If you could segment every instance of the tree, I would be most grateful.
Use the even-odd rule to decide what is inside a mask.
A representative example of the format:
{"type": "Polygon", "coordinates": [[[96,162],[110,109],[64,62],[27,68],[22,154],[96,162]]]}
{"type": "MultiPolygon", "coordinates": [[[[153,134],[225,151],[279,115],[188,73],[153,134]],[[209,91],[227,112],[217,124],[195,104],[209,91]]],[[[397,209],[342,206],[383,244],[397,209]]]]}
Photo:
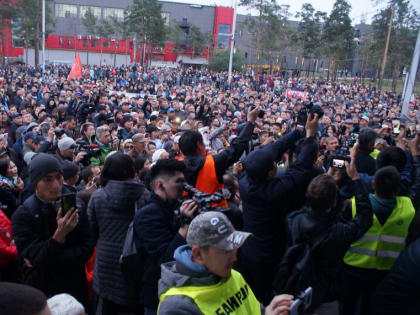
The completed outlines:
{"type": "MultiPolygon", "coordinates": [[[[116,35],[118,35],[121,39],[126,41],[127,40],[131,38],[131,35],[129,22],[125,10],[124,14],[124,18],[121,20],[114,16],[111,17],[111,21],[116,35]]],[[[125,53],[126,57],[126,61],[125,63],[127,66],[127,45],[125,45],[126,49],[125,53]]],[[[114,55],[114,59],[115,61],[115,57],[114,55]]]]}
{"type": "MultiPolygon", "coordinates": [[[[88,9],[82,17],[82,23],[84,26],[86,30],[87,36],[91,38],[92,36],[96,36],[97,34],[97,24],[98,20],[91,9],[92,8],[88,8],[88,9]]],[[[89,48],[87,51],[87,64],[89,64],[89,48]]]]}
{"type": "MultiPolygon", "coordinates": [[[[13,25],[17,36],[24,38],[25,47],[26,49],[29,47],[33,47],[35,52],[35,66],[39,66],[39,53],[42,35],[42,2],[38,0],[23,0],[16,2],[16,16],[21,22],[13,25]]],[[[54,25],[55,23],[52,17],[51,8],[47,3],[46,8],[46,25],[54,25]]],[[[28,55],[28,52],[25,53],[28,55]]]]}
{"type": "Polygon", "coordinates": [[[143,51],[145,51],[145,45],[148,44],[152,47],[149,52],[149,62],[153,48],[160,47],[164,47],[164,42],[166,38],[166,31],[165,22],[162,16],[161,4],[158,3],[157,0],[134,0],[132,5],[127,10],[127,18],[129,22],[131,32],[137,35],[137,45],[141,43],[144,47],[143,51]]]}
{"type": "MultiPolygon", "coordinates": [[[[109,46],[109,43],[108,38],[113,34],[114,34],[115,31],[111,23],[108,21],[104,19],[101,19],[96,28],[96,33],[102,38],[107,38],[107,42],[109,46]]],[[[103,44],[103,43],[101,39],[101,54],[100,65],[102,65],[103,44]]]]}
{"type": "Polygon", "coordinates": [[[206,32],[203,37],[204,37],[204,40],[206,47],[207,45],[208,59],[213,55],[215,42],[213,33],[209,32],[206,32]]]}
{"type": "MultiPolygon", "coordinates": [[[[217,52],[213,55],[209,62],[208,67],[210,70],[220,72],[224,71],[228,71],[229,63],[230,51],[229,49],[225,49],[217,52]]],[[[232,67],[233,71],[240,71],[244,62],[244,61],[240,55],[241,55],[238,50],[233,56],[233,58],[232,67]]]]}
{"type": "MultiPolygon", "coordinates": [[[[394,16],[390,38],[388,52],[388,59],[386,71],[392,75],[392,89],[395,93],[397,81],[404,66],[408,67],[413,53],[420,21],[417,11],[405,0],[394,0],[389,2],[388,6],[373,17],[372,23],[372,27],[374,42],[371,47],[371,51],[373,55],[380,56],[379,61],[383,58],[384,49],[385,45],[387,28],[391,14],[392,7],[394,7],[394,16]]],[[[379,63],[376,65],[379,70],[379,63]]]]}
{"type": "Polygon", "coordinates": [[[15,16],[16,12],[11,1],[9,0],[0,0],[0,41],[2,49],[1,55],[3,56],[2,61],[3,64],[5,64],[5,53],[4,48],[5,40],[3,32],[7,26],[8,27],[9,27],[11,23],[11,18],[12,20],[15,16]]]}
{"type": "MultiPolygon", "coordinates": [[[[326,17],[326,13],[319,11],[315,11],[314,7],[309,3],[304,3],[300,12],[297,13],[295,17],[300,19],[297,30],[293,34],[291,37],[293,44],[298,47],[302,54],[303,58],[318,58],[321,54],[322,40],[321,42],[322,30],[322,26],[325,21],[326,17]]],[[[309,73],[309,67],[308,65],[307,73],[309,73]]]]}
{"type": "Polygon", "coordinates": [[[329,58],[328,79],[331,73],[333,81],[336,79],[336,72],[339,65],[345,65],[345,61],[343,61],[347,56],[348,53],[352,51],[353,45],[354,32],[349,15],[352,6],[345,0],[336,0],[334,4],[333,9],[330,14],[326,19],[322,35],[322,44],[324,47],[324,52],[329,58]]]}
{"type": "Polygon", "coordinates": [[[174,20],[171,20],[167,30],[168,37],[167,39],[175,44],[174,49],[174,51],[177,55],[180,51],[181,44],[185,37],[185,32],[180,28],[179,23],[176,19],[172,19],[174,20]]]}
{"type": "Polygon", "coordinates": [[[251,10],[259,12],[257,16],[248,16],[243,24],[252,35],[253,33],[253,41],[255,48],[258,62],[260,62],[264,57],[271,65],[277,53],[280,49],[289,39],[290,30],[288,24],[289,11],[289,6],[285,5],[278,5],[275,1],[267,0],[240,0],[239,6],[246,6],[251,10]]]}
{"type": "Polygon", "coordinates": [[[195,57],[195,53],[199,51],[201,52],[203,50],[204,46],[204,37],[201,33],[200,28],[196,26],[191,26],[191,27],[187,36],[187,40],[192,49],[191,57],[193,58],[195,57]]]}

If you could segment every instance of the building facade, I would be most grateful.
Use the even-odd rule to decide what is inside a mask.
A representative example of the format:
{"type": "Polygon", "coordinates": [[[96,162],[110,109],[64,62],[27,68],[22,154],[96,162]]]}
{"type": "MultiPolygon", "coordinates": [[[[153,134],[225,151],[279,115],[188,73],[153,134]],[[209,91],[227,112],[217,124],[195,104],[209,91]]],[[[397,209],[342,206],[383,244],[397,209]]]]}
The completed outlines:
{"type": "MultiPolygon", "coordinates": [[[[136,45],[136,38],[121,39],[117,34],[109,38],[102,38],[94,34],[89,34],[83,25],[82,18],[89,8],[98,20],[103,19],[108,20],[112,17],[123,19],[125,9],[131,5],[132,0],[51,0],[50,7],[56,25],[47,27],[50,31],[46,41],[46,64],[71,64],[76,54],[80,53],[82,63],[92,65],[120,65],[134,62],[143,63],[149,61],[153,64],[164,65],[175,67],[181,63],[196,65],[206,64],[214,50],[223,49],[230,47],[230,36],[233,26],[233,8],[227,7],[159,1],[162,6],[162,14],[167,25],[175,23],[187,34],[192,25],[198,27],[203,35],[211,36],[213,42],[192,56],[192,51],[185,39],[181,43],[181,50],[173,42],[167,41],[164,48],[152,50],[153,47],[136,45]],[[152,60],[147,60],[150,55],[152,60]]],[[[235,38],[235,53],[241,54],[245,63],[251,67],[258,65],[260,69],[299,71],[322,71],[328,68],[328,59],[324,58],[316,59],[305,59],[286,44],[277,52],[272,60],[262,60],[256,52],[253,37],[244,26],[247,16],[243,15],[237,15],[237,24],[235,38]]],[[[18,41],[12,41],[12,35],[9,29],[5,29],[6,39],[0,54],[12,58],[17,58],[29,64],[35,64],[34,50],[20,47],[18,41]]],[[[291,27],[297,27],[297,22],[291,21],[291,27]]]]}

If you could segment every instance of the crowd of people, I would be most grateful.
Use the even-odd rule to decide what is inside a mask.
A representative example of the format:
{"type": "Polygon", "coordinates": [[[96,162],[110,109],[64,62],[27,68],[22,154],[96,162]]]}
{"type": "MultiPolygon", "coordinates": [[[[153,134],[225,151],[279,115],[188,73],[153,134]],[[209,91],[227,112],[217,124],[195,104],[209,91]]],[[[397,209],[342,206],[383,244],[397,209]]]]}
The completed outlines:
{"type": "Polygon", "coordinates": [[[420,314],[420,239],[420,221],[417,213],[420,203],[420,97],[412,99],[407,115],[402,115],[402,96],[357,81],[331,82],[323,79],[287,77],[287,73],[235,73],[229,83],[227,74],[185,67],[144,69],[138,66],[107,67],[85,67],[82,79],[66,79],[71,69],[61,66],[48,66],[44,69],[20,66],[0,67],[0,293],[0,306],[11,314],[268,314],[287,314],[299,307],[298,314],[358,314],[420,314]],[[127,244],[133,247],[132,264],[122,268],[122,261],[127,244]]]}

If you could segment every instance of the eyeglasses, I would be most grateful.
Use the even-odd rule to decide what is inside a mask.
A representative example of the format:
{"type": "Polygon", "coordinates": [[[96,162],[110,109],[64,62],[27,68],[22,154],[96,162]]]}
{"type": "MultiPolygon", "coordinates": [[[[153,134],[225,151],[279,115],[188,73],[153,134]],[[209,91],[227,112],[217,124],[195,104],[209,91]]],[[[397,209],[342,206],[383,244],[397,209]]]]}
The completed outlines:
{"type": "Polygon", "coordinates": [[[125,149],[133,149],[134,147],[134,145],[127,145],[126,144],[125,149]]]}

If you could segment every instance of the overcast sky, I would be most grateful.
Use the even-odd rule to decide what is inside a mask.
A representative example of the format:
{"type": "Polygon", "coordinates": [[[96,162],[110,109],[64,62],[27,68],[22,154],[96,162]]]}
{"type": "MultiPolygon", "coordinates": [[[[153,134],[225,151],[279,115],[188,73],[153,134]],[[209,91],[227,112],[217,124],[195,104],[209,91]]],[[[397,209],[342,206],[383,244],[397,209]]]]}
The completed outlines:
{"type": "MultiPolygon", "coordinates": [[[[378,5],[376,0],[348,0],[352,7],[350,15],[354,24],[359,24],[362,16],[365,13],[367,23],[369,23],[372,17],[387,5],[388,0],[380,0],[378,5]]],[[[316,10],[330,12],[333,6],[334,0],[275,0],[279,4],[283,4],[290,5],[290,10],[293,16],[301,9],[303,3],[311,3],[316,10]]],[[[178,2],[196,4],[213,5],[233,7],[233,0],[164,0],[171,2],[178,2]]],[[[420,0],[410,0],[410,2],[414,8],[420,11],[420,0]]],[[[245,7],[238,7],[238,13],[243,14],[249,14],[245,7]]]]}

